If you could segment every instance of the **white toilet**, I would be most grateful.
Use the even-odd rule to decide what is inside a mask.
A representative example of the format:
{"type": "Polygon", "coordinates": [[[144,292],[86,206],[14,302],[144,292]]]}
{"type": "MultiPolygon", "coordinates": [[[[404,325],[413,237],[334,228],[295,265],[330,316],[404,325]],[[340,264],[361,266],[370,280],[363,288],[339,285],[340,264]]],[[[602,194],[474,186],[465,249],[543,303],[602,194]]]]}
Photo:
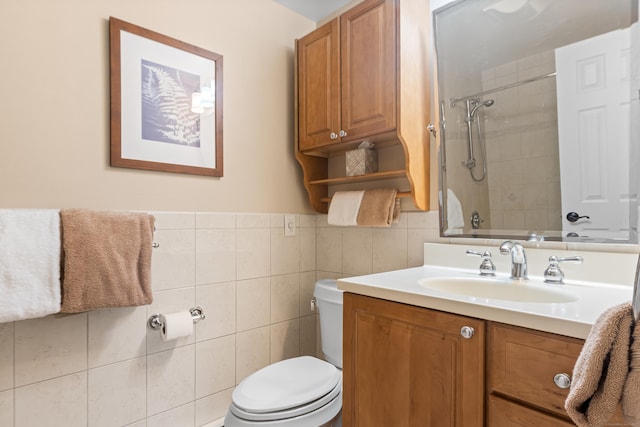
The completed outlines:
{"type": "Polygon", "coordinates": [[[319,311],[322,349],[327,362],[314,357],[304,356],[281,361],[266,367],[245,378],[236,388],[232,396],[232,402],[224,421],[224,427],[330,427],[341,427],[342,391],[342,310],[343,298],[342,291],[338,290],[336,280],[321,280],[315,283],[314,296],[319,311]]]}

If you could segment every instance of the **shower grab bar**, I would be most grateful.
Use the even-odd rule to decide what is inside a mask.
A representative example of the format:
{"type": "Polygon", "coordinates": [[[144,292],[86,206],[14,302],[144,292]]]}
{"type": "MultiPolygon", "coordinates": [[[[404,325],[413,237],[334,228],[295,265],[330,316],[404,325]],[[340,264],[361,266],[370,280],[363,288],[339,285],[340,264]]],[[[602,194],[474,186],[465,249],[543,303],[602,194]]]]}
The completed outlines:
{"type": "Polygon", "coordinates": [[[455,107],[456,103],[470,99],[479,98],[494,93],[519,86],[537,81],[556,76],[556,72],[552,72],[552,73],[541,75],[512,83],[508,84],[495,88],[484,91],[468,96],[455,99],[453,98],[450,99],[450,106],[451,108],[455,107]]]}

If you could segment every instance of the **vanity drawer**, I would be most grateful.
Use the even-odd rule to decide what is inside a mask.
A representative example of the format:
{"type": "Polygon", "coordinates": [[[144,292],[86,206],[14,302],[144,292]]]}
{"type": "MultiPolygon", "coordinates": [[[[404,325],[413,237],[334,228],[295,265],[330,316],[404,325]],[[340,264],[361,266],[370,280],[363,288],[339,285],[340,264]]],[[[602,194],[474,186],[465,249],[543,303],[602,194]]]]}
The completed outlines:
{"type": "Polygon", "coordinates": [[[497,394],[535,406],[565,417],[564,403],[570,388],[561,388],[554,383],[554,375],[564,373],[571,376],[573,368],[584,342],[582,340],[491,322],[489,329],[488,382],[488,393],[497,394]]]}
{"type": "Polygon", "coordinates": [[[575,426],[571,422],[557,418],[547,414],[531,409],[501,398],[490,396],[489,399],[488,418],[487,427],[564,427],[575,426]]]}

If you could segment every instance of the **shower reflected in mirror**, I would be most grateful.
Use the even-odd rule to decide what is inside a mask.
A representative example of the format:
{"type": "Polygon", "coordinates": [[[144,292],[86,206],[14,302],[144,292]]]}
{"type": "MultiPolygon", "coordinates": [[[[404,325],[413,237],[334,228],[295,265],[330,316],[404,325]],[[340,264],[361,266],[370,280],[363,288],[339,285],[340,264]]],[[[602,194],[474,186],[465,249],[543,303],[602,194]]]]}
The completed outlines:
{"type": "Polygon", "coordinates": [[[634,243],[638,241],[638,192],[640,149],[631,142],[640,140],[640,29],[638,25],[638,0],[523,0],[516,3],[499,0],[454,0],[435,10],[433,15],[437,66],[438,156],[439,160],[441,232],[443,236],[505,238],[591,242],[634,243]],[[573,223],[566,219],[568,212],[579,212],[585,217],[573,223]],[[485,221],[472,223],[473,212],[485,221]]]}
{"type": "MultiPolygon", "coordinates": [[[[486,177],[487,172],[486,151],[486,147],[479,117],[476,121],[476,114],[481,107],[490,107],[496,102],[492,99],[481,102],[479,98],[468,98],[465,100],[466,112],[467,112],[465,120],[467,128],[468,150],[468,158],[465,166],[469,169],[471,178],[477,182],[482,182],[486,177]],[[481,159],[480,161],[482,169],[481,175],[478,178],[474,173],[477,163],[475,156],[474,144],[478,146],[481,159]],[[474,130],[473,123],[476,122],[476,130],[474,130]]],[[[451,104],[452,108],[456,106],[456,100],[452,99],[451,104]]]]}

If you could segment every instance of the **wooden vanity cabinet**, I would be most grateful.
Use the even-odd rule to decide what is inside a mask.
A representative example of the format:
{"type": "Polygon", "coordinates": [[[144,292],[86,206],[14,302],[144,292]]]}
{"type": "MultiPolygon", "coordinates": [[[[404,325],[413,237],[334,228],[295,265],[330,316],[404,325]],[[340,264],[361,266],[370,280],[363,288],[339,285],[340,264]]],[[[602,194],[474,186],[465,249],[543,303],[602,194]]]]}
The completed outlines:
{"type": "MultiPolygon", "coordinates": [[[[498,427],[561,427],[574,425],[563,407],[570,388],[561,388],[553,381],[556,374],[572,375],[573,368],[584,344],[583,340],[384,300],[345,292],[344,299],[343,397],[343,425],[350,427],[444,427],[448,426],[465,427],[483,426],[498,427]],[[471,337],[463,338],[465,327],[474,329],[471,337]]],[[[626,426],[619,407],[607,426],[626,426]]]]}
{"type": "MultiPolygon", "coordinates": [[[[364,0],[336,18],[296,41],[296,138],[295,157],[303,169],[304,183],[312,207],[319,212],[328,212],[329,185],[348,185],[374,181],[388,182],[401,178],[411,190],[402,195],[413,196],[415,206],[423,210],[429,210],[429,135],[426,129],[430,114],[428,42],[429,8],[427,1],[399,0],[364,0]],[[404,168],[395,166],[372,174],[357,176],[329,176],[329,162],[358,146],[364,140],[372,142],[378,148],[399,146],[404,168]]],[[[385,163],[379,158],[378,165],[385,163]]]]}
{"type": "Polygon", "coordinates": [[[343,425],[351,427],[411,427],[443,427],[450,426],[465,427],[482,426],[484,419],[484,371],[485,321],[349,293],[344,294],[343,425]],[[460,329],[464,327],[473,328],[473,336],[464,339],[460,329]]]}

